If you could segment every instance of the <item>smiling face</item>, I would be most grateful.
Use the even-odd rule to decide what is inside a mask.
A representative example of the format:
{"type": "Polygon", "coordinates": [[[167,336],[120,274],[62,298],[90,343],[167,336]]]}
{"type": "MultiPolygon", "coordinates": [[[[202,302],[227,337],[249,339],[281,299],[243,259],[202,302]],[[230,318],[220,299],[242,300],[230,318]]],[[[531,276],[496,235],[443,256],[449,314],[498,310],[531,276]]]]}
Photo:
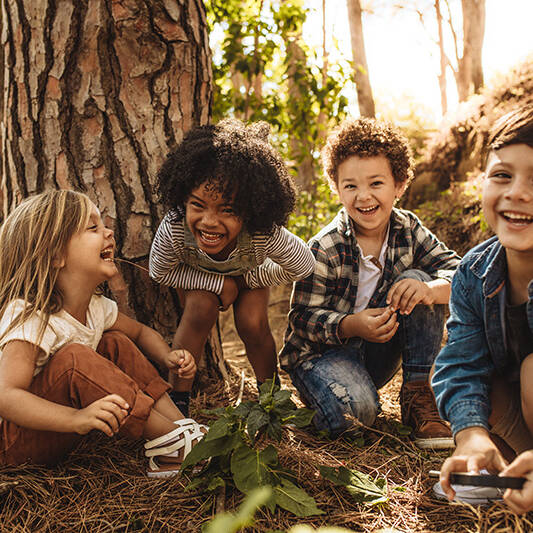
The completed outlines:
{"type": "Polygon", "coordinates": [[[192,232],[199,248],[213,258],[217,260],[225,260],[235,247],[238,237],[243,227],[243,223],[241,218],[235,214],[231,201],[223,198],[222,193],[214,189],[205,182],[198,187],[193,189],[185,205],[186,211],[185,216],[187,225],[192,232]]]}
{"type": "Polygon", "coordinates": [[[117,273],[117,268],[114,262],[115,239],[113,231],[105,226],[96,207],[92,204],[89,220],[84,229],[74,235],[67,244],[65,255],[60,261],[61,270],[59,275],[64,278],[68,277],[71,283],[80,283],[92,288],[109,279],[117,273]]]}
{"type": "Polygon", "coordinates": [[[353,155],[344,160],[338,167],[337,191],[341,202],[354,222],[356,235],[383,240],[387,229],[391,213],[395,200],[401,196],[405,188],[405,183],[397,184],[394,179],[388,159],[383,155],[363,158],[353,155]]]}
{"type": "Polygon", "coordinates": [[[511,254],[515,252],[533,255],[533,149],[525,144],[512,144],[491,152],[488,159],[484,182],[482,203],[484,215],[490,227],[497,235],[501,243],[511,254]]]}

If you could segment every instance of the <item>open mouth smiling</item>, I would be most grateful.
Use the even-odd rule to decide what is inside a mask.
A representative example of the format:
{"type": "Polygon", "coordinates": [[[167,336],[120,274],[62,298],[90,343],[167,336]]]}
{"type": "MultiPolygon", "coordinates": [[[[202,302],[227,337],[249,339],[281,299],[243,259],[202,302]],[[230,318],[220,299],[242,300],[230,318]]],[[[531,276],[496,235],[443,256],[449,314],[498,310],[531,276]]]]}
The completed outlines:
{"type": "Polygon", "coordinates": [[[363,208],[356,208],[357,210],[363,214],[370,214],[375,212],[379,207],[380,206],[376,205],[375,206],[363,208]]]}
{"type": "Polygon", "coordinates": [[[110,262],[114,262],[113,252],[115,247],[111,246],[106,248],[100,253],[100,257],[105,261],[110,262]]]}
{"type": "Polygon", "coordinates": [[[502,211],[500,214],[505,220],[512,223],[516,225],[527,225],[533,222],[533,216],[522,213],[519,213],[511,211],[502,211]]]}
{"type": "Polygon", "coordinates": [[[199,230],[200,236],[203,241],[207,243],[216,243],[222,239],[224,235],[220,233],[215,233],[199,230]]]}

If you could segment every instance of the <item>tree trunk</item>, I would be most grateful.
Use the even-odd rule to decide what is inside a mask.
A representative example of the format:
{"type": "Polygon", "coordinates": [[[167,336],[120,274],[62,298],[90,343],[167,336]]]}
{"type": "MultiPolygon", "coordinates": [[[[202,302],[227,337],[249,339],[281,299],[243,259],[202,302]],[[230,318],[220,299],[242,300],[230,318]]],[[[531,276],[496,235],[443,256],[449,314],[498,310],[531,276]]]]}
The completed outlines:
{"type": "Polygon", "coordinates": [[[467,87],[468,95],[478,93],[483,85],[482,50],[484,37],[485,25],[485,0],[462,0],[463,24],[463,50],[462,63],[466,71],[464,77],[467,81],[467,87]]]}
{"type": "MultiPolygon", "coordinates": [[[[115,230],[118,256],[146,268],[150,244],[163,213],[154,194],[154,177],[164,158],[192,125],[208,123],[210,113],[212,76],[204,7],[201,0],[8,0],[2,0],[4,72],[5,88],[2,110],[2,211],[4,215],[24,197],[50,188],[70,188],[86,192],[101,211],[104,222],[115,230]]],[[[110,283],[110,289],[123,311],[152,326],[168,337],[176,329],[178,304],[174,292],[152,282],[144,271],[129,264],[121,263],[121,274],[110,283]]]]}
{"type": "Polygon", "coordinates": [[[443,28],[442,19],[442,15],[440,7],[440,0],[435,0],[435,6],[438,30],[438,41],[440,56],[440,72],[438,77],[441,100],[442,115],[447,114],[447,98],[446,75],[447,60],[444,48],[443,28]]]}
{"type": "Polygon", "coordinates": [[[369,78],[369,74],[364,43],[362,23],[362,13],[360,0],[347,0],[348,15],[350,26],[352,52],[354,67],[354,75],[358,99],[359,110],[362,116],[371,117],[375,117],[375,107],[369,78]]]}
{"type": "MultiPolygon", "coordinates": [[[[307,138],[302,138],[295,135],[291,135],[290,142],[290,156],[297,166],[297,174],[295,178],[295,182],[299,190],[312,192],[316,178],[314,162],[312,154],[314,148],[311,143],[307,138]]],[[[287,71],[289,96],[292,102],[297,103],[301,101],[301,88],[297,80],[305,77],[298,72],[304,67],[306,59],[304,51],[297,40],[297,36],[294,36],[286,41],[287,55],[287,71]]],[[[295,112],[298,113],[298,104],[296,104],[295,112]]]]}

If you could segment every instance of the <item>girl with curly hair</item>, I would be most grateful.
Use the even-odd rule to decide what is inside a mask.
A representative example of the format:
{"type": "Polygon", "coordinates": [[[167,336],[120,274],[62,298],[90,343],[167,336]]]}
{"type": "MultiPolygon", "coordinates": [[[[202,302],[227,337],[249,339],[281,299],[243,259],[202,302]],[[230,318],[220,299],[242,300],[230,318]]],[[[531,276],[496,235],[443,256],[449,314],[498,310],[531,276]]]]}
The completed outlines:
{"type": "MultiPolygon", "coordinates": [[[[169,210],[159,227],[150,252],[150,275],[157,282],[177,288],[183,307],[183,314],[174,337],[173,346],[188,350],[198,359],[220,310],[227,310],[232,304],[237,331],[245,345],[247,356],[254,370],[259,385],[277,374],[277,360],[275,344],[269,327],[267,309],[270,286],[294,281],[305,277],[314,269],[313,255],[303,241],[283,227],[295,204],[295,190],[281,157],[268,142],[269,127],[264,121],[246,126],[240,121],[227,119],[217,124],[193,128],[174,152],[167,157],[158,175],[158,184],[161,198],[169,210]]],[[[181,411],[187,413],[193,379],[176,379],[171,395],[181,411]]]]}

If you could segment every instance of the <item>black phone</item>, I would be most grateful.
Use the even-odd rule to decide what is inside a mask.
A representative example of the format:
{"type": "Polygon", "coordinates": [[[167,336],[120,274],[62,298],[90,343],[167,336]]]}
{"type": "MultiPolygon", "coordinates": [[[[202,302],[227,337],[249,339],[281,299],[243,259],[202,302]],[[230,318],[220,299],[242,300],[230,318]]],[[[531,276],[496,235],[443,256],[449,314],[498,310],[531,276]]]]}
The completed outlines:
{"type": "MultiPolygon", "coordinates": [[[[453,472],[450,475],[450,484],[488,487],[521,489],[526,481],[526,478],[494,475],[490,474],[480,474],[461,472],[463,473],[453,472]]],[[[429,476],[431,477],[440,478],[440,472],[435,470],[429,471],[429,476]]]]}

